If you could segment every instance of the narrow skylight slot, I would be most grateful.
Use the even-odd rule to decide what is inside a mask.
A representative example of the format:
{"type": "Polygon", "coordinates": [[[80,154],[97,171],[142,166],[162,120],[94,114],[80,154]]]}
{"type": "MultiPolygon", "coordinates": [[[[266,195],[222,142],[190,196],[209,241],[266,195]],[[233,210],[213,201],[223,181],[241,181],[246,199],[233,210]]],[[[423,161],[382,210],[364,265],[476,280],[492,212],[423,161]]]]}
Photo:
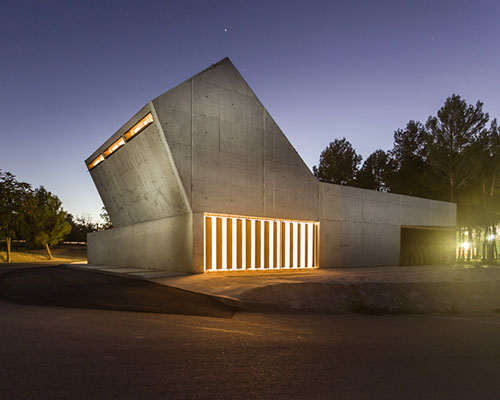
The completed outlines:
{"type": "Polygon", "coordinates": [[[101,154],[89,164],[88,165],[88,169],[90,170],[97,166],[97,165],[103,161],[104,161],[104,156],[101,154]]]}
{"type": "Polygon", "coordinates": [[[121,137],[116,141],[109,147],[104,151],[104,155],[106,158],[108,157],[114,152],[118,149],[125,144],[125,139],[124,141],[123,137],[121,137]]]}
{"type": "Polygon", "coordinates": [[[126,140],[128,141],[138,134],[153,122],[153,117],[151,113],[149,113],[144,117],[128,131],[124,135],[126,140]]]}

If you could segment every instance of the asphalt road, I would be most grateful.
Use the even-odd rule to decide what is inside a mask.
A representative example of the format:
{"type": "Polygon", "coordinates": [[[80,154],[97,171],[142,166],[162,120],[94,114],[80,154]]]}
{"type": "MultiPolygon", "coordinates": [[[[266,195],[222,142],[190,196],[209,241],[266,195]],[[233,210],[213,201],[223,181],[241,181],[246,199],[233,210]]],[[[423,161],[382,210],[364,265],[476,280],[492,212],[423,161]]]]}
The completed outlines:
{"type": "Polygon", "coordinates": [[[500,399],[500,315],[450,316],[379,316],[304,314],[275,314],[238,312],[231,318],[223,318],[23,305],[0,302],[0,399],[260,399],[500,399]]]}

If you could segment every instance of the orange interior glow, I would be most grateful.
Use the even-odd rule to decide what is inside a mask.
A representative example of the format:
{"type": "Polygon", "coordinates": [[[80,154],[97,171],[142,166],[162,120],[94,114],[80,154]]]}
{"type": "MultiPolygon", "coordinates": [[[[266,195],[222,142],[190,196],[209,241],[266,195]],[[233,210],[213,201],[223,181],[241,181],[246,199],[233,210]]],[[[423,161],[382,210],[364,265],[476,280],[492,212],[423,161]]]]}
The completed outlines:
{"type": "Polygon", "coordinates": [[[104,156],[101,154],[89,164],[88,165],[88,169],[90,170],[97,166],[97,165],[103,161],[104,161],[104,156]]]}
{"type": "Polygon", "coordinates": [[[234,215],[214,214],[204,213],[204,267],[206,271],[274,270],[295,268],[313,268],[318,266],[318,239],[319,223],[314,221],[287,220],[275,218],[264,218],[234,215]]]}
{"type": "Polygon", "coordinates": [[[104,155],[106,158],[110,156],[112,153],[125,144],[123,137],[120,137],[119,139],[112,144],[109,148],[104,151],[104,155]]]}
{"type": "Polygon", "coordinates": [[[153,122],[153,117],[151,113],[149,113],[144,117],[128,131],[124,135],[126,140],[128,141],[143,130],[144,129],[153,122]]]}

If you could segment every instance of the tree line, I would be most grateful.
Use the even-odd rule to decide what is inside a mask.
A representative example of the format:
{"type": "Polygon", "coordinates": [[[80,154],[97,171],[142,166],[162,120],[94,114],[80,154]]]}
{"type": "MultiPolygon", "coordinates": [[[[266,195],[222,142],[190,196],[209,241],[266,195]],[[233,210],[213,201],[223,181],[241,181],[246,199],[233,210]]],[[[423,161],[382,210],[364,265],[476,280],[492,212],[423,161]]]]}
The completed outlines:
{"type": "Polygon", "coordinates": [[[321,153],[318,166],[313,166],[313,172],[320,181],[375,190],[453,202],[457,204],[457,215],[458,237],[461,244],[459,258],[463,259],[472,257],[490,259],[499,257],[495,241],[500,218],[500,130],[496,119],[490,120],[489,115],[483,111],[483,103],[469,104],[458,95],[452,94],[434,116],[429,116],[425,123],[410,119],[405,128],[394,131],[393,147],[386,151],[379,149],[368,156],[364,162],[346,138],[333,140],[321,153]]]}
{"type": "Polygon", "coordinates": [[[51,247],[56,245],[67,237],[76,241],[86,241],[86,234],[92,231],[107,228],[111,225],[105,209],[101,215],[105,222],[101,225],[84,218],[75,218],[70,214],[64,211],[60,199],[42,186],[35,188],[25,182],[18,181],[12,173],[0,170],[0,239],[6,243],[7,263],[12,261],[11,251],[13,239],[22,239],[34,245],[41,246],[47,251],[48,258],[52,259],[51,247]]]}

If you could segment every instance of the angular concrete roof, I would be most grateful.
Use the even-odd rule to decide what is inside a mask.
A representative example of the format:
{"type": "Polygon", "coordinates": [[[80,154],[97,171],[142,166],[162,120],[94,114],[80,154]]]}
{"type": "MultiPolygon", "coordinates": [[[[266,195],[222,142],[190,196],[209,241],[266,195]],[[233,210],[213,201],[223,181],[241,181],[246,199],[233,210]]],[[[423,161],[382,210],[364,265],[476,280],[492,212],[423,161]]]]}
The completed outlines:
{"type": "Polygon", "coordinates": [[[311,172],[239,72],[227,57],[159,96],[150,102],[109,139],[88,159],[87,164],[120,137],[148,112],[152,112],[156,122],[91,171],[92,175],[102,199],[114,223],[126,225],[167,217],[189,209],[193,212],[213,212],[291,218],[318,219],[317,181],[311,172]]]}

